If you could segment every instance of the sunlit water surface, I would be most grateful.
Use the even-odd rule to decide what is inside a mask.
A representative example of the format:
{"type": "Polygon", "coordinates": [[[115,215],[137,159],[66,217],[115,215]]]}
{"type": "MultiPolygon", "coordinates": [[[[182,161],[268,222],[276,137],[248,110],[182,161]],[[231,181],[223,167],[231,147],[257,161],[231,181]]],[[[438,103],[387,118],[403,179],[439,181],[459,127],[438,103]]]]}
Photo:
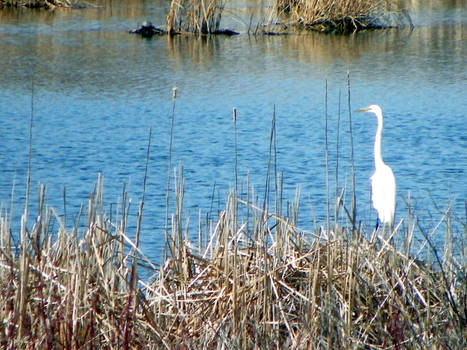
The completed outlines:
{"type": "MultiPolygon", "coordinates": [[[[177,86],[172,157],[172,165],[183,164],[185,180],[185,215],[190,217],[190,232],[196,236],[199,211],[203,218],[213,206],[213,214],[222,208],[227,194],[234,184],[234,129],[231,115],[234,106],[237,110],[238,154],[238,177],[243,185],[247,177],[261,199],[266,176],[272,115],[275,108],[277,134],[277,170],[283,173],[284,202],[293,200],[297,184],[301,190],[301,210],[299,226],[306,230],[313,230],[313,218],[322,226],[326,215],[324,89],[327,80],[330,192],[334,194],[336,159],[339,159],[339,188],[345,187],[350,194],[349,127],[346,78],[349,71],[351,88],[351,111],[374,103],[382,106],[384,114],[383,158],[393,169],[397,182],[397,220],[406,217],[408,196],[428,233],[450,204],[461,222],[465,223],[464,203],[467,192],[467,65],[466,54],[467,12],[461,1],[432,2],[420,7],[408,5],[416,28],[368,32],[347,36],[317,34],[265,37],[247,36],[248,10],[255,4],[247,2],[226,11],[225,22],[243,33],[239,36],[196,38],[190,36],[158,37],[148,40],[127,33],[147,18],[162,27],[167,5],[159,2],[113,1],[97,8],[48,12],[22,11],[0,11],[0,201],[6,210],[13,201],[15,226],[24,205],[32,89],[34,80],[31,192],[33,208],[36,204],[37,183],[47,184],[47,203],[64,216],[63,191],[65,187],[67,223],[72,226],[81,205],[86,204],[99,172],[104,175],[106,212],[116,212],[124,182],[132,200],[129,232],[134,233],[136,211],[141,197],[149,130],[152,135],[141,241],[144,253],[154,261],[159,261],[163,245],[170,122],[172,106],[172,87],[177,86]],[[339,156],[336,151],[339,130],[339,156]]],[[[369,228],[373,227],[376,215],[370,204],[369,178],[373,170],[373,141],[377,121],[372,115],[352,113],[358,219],[369,228]]],[[[442,232],[437,231],[435,239],[442,242],[442,232]]]]}

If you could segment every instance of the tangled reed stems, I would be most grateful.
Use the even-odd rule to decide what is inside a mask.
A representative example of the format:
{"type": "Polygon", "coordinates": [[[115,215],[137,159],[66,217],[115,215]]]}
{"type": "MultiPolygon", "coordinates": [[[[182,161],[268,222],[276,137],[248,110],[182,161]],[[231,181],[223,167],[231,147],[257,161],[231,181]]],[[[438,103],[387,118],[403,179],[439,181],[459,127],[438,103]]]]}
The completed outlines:
{"type": "Polygon", "coordinates": [[[157,280],[148,287],[146,292],[152,312],[157,318],[163,334],[169,334],[169,344],[183,344],[190,348],[214,348],[218,347],[254,349],[287,348],[301,349],[330,347],[335,348],[429,348],[433,345],[458,347],[465,342],[465,317],[454,311],[451,302],[446,296],[446,288],[453,289],[453,298],[465,305],[466,288],[465,277],[459,280],[455,277],[446,285],[439,272],[427,268],[423,263],[396,251],[388,242],[383,240],[379,248],[359,235],[353,240],[345,228],[338,227],[332,232],[319,231],[319,238],[310,243],[287,218],[274,215],[265,216],[261,209],[251,206],[252,216],[273,223],[257,222],[254,227],[263,227],[264,231],[247,232],[245,222],[237,227],[233,208],[237,206],[237,199],[231,196],[217,223],[205,250],[197,254],[183,241],[178,241],[176,247],[178,255],[166,261],[157,280]]]}
{"type": "Polygon", "coordinates": [[[224,6],[224,0],[209,0],[205,1],[201,0],[171,0],[170,9],[167,15],[167,32],[172,35],[176,33],[185,32],[189,32],[197,34],[212,34],[218,31],[220,27],[220,23],[224,6]]]}
{"type": "MultiPolygon", "coordinates": [[[[132,260],[147,266],[151,264],[128,237],[125,226],[127,219],[124,215],[114,224],[103,214],[102,179],[100,177],[87,207],[87,225],[80,234],[77,227],[68,233],[53,209],[42,204],[33,226],[15,247],[8,214],[3,212],[1,217],[0,284],[0,343],[2,348],[45,348],[68,349],[90,348],[193,349],[203,348],[252,349],[288,348],[303,349],[328,347],[382,349],[390,347],[419,349],[436,348],[462,349],[466,345],[466,266],[447,254],[437,269],[397,251],[385,241],[370,241],[344,227],[336,226],[330,231],[318,229],[314,241],[295,227],[294,218],[270,213],[231,194],[224,209],[200,248],[193,248],[185,235],[181,217],[174,215],[168,244],[173,253],[164,262],[155,280],[149,284],[140,280],[137,286],[130,283],[137,277],[132,260]],[[248,216],[242,221],[242,208],[248,211],[248,216]],[[58,230],[51,233],[51,227],[58,225],[58,230]]],[[[121,213],[127,212],[123,202],[121,213]]]]}
{"type": "Polygon", "coordinates": [[[377,28],[397,26],[406,26],[411,25],[411,20],[406,12],[397,10],[394,2],[383,0],[334,0],[330,1],[312,0],[276,0],[275,5],[276,11],[280,17],[284,18],[293,26],[299,26],[309,29],[321,31],[332,31],[344,33],[354,32],[366,28],[377,28]],[[388,15],[392,12],[393,16],[388,15]]]}
{"type": "Polygon", "coordinates": [[[73,0],[0,0],[0,8],[5,7],[19,7],[36,8],[40,8],[53,9],[57,7],[63,7],[68,8],[73,7],[73,0]]]}

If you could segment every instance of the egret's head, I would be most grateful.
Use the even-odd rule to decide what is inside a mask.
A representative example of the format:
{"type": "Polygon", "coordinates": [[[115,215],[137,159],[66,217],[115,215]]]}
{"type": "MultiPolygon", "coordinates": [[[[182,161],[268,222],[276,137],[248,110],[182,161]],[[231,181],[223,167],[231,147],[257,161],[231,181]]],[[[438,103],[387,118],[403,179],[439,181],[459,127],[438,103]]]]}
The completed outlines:
{"type": "Polygon", "coordinates": [[[358,109],[357,112],[370,112],[376,114],[382,114],[382,112],[381,108],[377,105],[371,105],[365,108],[358,109]]]}

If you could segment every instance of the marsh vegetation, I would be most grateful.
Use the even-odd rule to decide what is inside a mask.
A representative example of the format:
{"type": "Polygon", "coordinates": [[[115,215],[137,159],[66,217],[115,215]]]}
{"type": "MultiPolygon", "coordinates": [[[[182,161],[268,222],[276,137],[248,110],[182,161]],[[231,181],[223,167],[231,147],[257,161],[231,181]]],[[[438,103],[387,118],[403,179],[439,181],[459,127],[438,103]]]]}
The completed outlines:
{"type": "MultiPolygon", "coordinates": [[[[347,0],[319,1],[315,0],[275,0],[271,8],[270,23],[257,23],[255,28],[248,28],[248,33],[265,34],[291,33],[304,30],[312,30],[324,32],[350,33],[365,29],[377,29],[395,27],[404,27],[413,26],[410,17],[406,11],[390,1],[364,0],[366,1],[347,0]]],[[[213,0],[206,2],[198,0],[172,0],[169,13],[167,17],[167,27],[169,33],[191,32],[201,34],[219,33],[221,17],[225,6],[225,1],[213,0]]]]}
{"type": "MultiPolygon", "coordinates": [[[[102,178],[99,178],[84,214],[88,223],[85,228],[66,231],[60,218],[41,201],[40,211],[19,241],[11,231],[7,212],[2,214],[0,262],[1,310],[0,341],[2,348],[51,348],[60,349],[97,348],[199,348],[255,349],[286,348],[353,348],[384,349],[389,347],[418,349],[435,348],[462,349],[466,344],[466,273],[465,257],[455,257],[452,252],[452,235],[447,231],[445,251],[434,249],[427,240],[421,245],[436,259],[433,265],[403,251],[398,251],[386,241],[378,238],[367,240],[364,232],[335,224],[328,228],[319,228],[306,236],[296,225],[295,218],[298,202],[291,203],[287,217],[248,200],[241,200],[232,192],[217,220],[208,227],[200,225],[198,242],[189,241],[186,221],[177,212],[172,215],[171,229],[167,243],[169,255],[158,269],[138,249],[138,238],[131,240],[127,231],[126,203],[122,203],[119,220],[112,222],[103,212],[102,178]],[[137,271],[143,267],[158,273],[153,281],[139,280],[137,271]],[[247,211],[247,217],[238,213],[247,211]]],[[[407,245],[412,245],[413,233],[410,229],[404,233],[407,245]]],[[[176,199],[181,207],[183,188],[179,187],[176,199]]],[[[451,220],[448,213],[441,220],[451,220]]]]}
{"type": "Polygon", "coordinates": [[[285,23],[289,23],[292,27],[326,32],[350,33],[365,29],[372,29],[396,27],[406,27],[412,25],[409,14],[392,1],[360,0],[337,0],[329,1],[307,0],[276,0],[275,5],[276,10],[285,23]]]}
{"type": "MultiPolygon", "coordinates": [[[[276,168],[275,119],[273,115],[264,193],[257,193],[247,182],[242,185],[234,172],[235,185],[220,211],[205,217],[200,215],[197,224],[190,224],[190,218],[183,216],[184,180],[182,166],[177,167],[173,176],[169,157],[167,193],[175,205],[167,210],[166,231],[153,233],[165,237],[166,249],[162,263],[157,265],[148,259],[140,249],[140,233],[145,201],[143,189],[135,225],[129,226],[129,199],[124,187],[119,207],[112,212],[105,212],[104,181],[100,175],[87,203],[75,217],[73,228],[67,229],[66,218],[60,216],[45,202],[45,186],[39,186],[37,212],[32,212],[27,197],[20,225],[11,222],[13,208],[2,209],[0,220],[0,343],[2,348],[109,349],[115,348],[168,349],[176,348],[277,349],[342,348],[363,349],[409,348],[414,349],[443,348],[462,349],[467,345],[467,314],[466,231],[456,231],[452,222],[455,218],[447,207],[440,216],[438,226],[427,232],[418,224],[416,214],[410,211],[387,236],[379,230],[367,230],[355,220],[354,189],[340,188],[323,205],[328,213],[326,222],[317,225],[310,231],[302,230],[298,221],[300,206],[299,186],[295,198],[285,203],[282,194],[282,177],[276,168]],[[440,227],[444,227],[445,247],[433,245],[432,236],[440,233],[440,227]],[[154,275],[151,279],[141,278],[142,270],[154,275]],[[398,244],[391,243],[393,236],[398,244]]],[[[147,149],[146,170],[150,162],[151,133],[147,149]]]]}
{"type": "MultiPolygon", "coordinates": [[[[250,23],[247,33],[262,34],[269,34],[292,33],[305,30],[312,30],[324,32],[350,33],[365,29],[370,29],[413,26],[408,13],[390,1],[374,0],[336,0],[328,1],[306,0],[275,0],[270,7],[269,20],[264,19],[258,23],[250,23]]],[[[229,29],[221,28],[221,20],[226,6],[228,2],[224,0],[171,0],[166,19],[165,28],[156,28],[170,35],[185,33],[192,33],[197,35],[214,34],[225,34],[232,35],[237,33],[229,29]]],[[[0,0],[0,7],[22,7],[54,9],[58,7],[73,8],[87,6],[94,6],[93,2],[84,2],[68,0],[0,0]]],[[[258,3],[257,7],[264,7],[264,3],[258,3]]]]}
{"type": "Polygon", "coordinates": [[[189,32],[197,34],[213,34],[220,30],[220,24],[224,7],[224,0],[210,0],[206,1],[198,0],[172,0],[167,18],[167,32],[172,35],[176,33],[185,32],[189,32]]]}
{"type": "Polygon", "coordinates": [[[3,7],[17,7],[38,8],[53,9],[57,7],[62,7],[69,8],[75,5],[76,1],[70,0],[0,0],[0,9],[3,7]]]}

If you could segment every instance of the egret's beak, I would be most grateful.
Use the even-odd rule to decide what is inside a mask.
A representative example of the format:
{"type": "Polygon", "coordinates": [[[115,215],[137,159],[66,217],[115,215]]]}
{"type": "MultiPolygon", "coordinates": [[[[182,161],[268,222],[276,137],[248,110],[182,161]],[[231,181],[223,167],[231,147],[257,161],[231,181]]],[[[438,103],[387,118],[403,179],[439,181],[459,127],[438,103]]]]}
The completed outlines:
{"type": "Polygon", "coordinates": [[[368,112],[369,110],[369,108],[361,108],[357,110],[355,111],[357,112],[368,112]]]}

